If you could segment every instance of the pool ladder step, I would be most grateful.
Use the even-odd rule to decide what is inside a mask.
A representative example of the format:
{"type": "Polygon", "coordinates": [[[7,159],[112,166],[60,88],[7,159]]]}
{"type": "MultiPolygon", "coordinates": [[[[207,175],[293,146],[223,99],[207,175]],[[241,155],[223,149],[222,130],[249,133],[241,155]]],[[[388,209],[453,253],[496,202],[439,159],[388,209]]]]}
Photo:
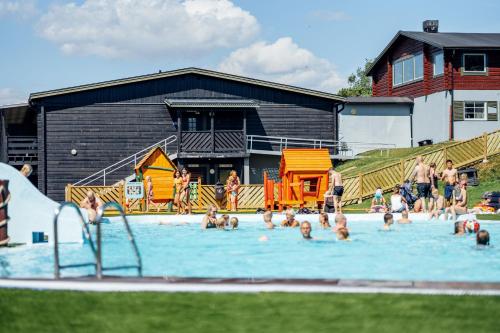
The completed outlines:
{"type": "Polygon", "coordinates": [[[125,214],[121,206],[115,202],[108,202],[98,209],[98,213],[96,219],[96,243],[95,245],[90,232],[89,226],[86,222],[78,206],[71,202],[64,202],[60,207],[56,209],[54,219],[54,275],[56,279],[61,278],[61,270],[71,268],[78,268],[91,266],[95,268],[95,275],[97,279],[102,279],[104,271],[120,270],[127,269],[136,269],[138,276],[142,277],[142,260],[136,242],[125,214]],[[110,207],[117,210],[124,224],[128,235],[128,239],[132,247],[136,263],[133,265],[128,265],[109,267],[102,267],[102,237],[101,226],[104,213],[110,207]],[[59,216],[65,207],[70,207],[77,211],[82,228],[84,236],[88,241],[94,258],[93,262],[78,263],[76,264],[61,265],[59,257],[58,226],[59,216]]]}

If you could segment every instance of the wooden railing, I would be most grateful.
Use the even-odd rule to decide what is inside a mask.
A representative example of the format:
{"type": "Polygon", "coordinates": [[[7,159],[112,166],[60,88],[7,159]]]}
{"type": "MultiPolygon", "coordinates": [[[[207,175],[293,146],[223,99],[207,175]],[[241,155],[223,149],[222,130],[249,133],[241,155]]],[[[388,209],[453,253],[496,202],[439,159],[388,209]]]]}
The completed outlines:
{"type": "MultiPolygon", "coordinates": [[[[396,184],[400,184],[405,180],[410,178],[416,164],[414,156],[377,169],[354,176],[343,178],[344,190],[343,201],[346,205],[360,202],[365,199],[372,197],[378,185],[384,191],[390,191],[396,184]]],[[[422,154],[426,164],[435,163],[437,170],[444,170],[447,159],[451,159],[455,167],[462,167],[470,165],[489,158],[500,153],[500,130],[478,137],[469,140],[458,142],[454,144],[422,154]]]]}
{"type": "Polygon", "coordinates": [[[198,131],[194,132],[185,131],[181,132],[180,151],[182,153],[212,153],[243,152],[246,148],[246,139],[242,130],[215,130],[212,137],[212,131],[198,131]]]}
{"type": "Polygon", "coordinates": [[[38,161],[38,141],[37,137],[27,136],[7,136],[7,152],[9,164],[14,165],[22,165],[25,163],[29,163],[33,165],[36,165],[38,161]]]}

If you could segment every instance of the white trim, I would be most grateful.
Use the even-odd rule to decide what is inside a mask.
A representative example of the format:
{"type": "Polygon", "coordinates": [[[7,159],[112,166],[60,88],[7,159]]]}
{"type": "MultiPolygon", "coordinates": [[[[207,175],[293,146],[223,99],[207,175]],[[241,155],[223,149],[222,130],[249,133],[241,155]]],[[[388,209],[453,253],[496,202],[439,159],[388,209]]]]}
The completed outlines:
{"type": "Polygon", "coordinates": [[[473,74],[475,73],[482,74],[487,73],[487,65],[486,61],[487,61],[485,53],[464,53],[462,56],[462,72],[465,73],[473,74]],[[465,56],[469,56],[467,55],[481,55],[483,56],[484,66],[484,70],[482,71],[467,71],[465,68],[465,56]]]}
{"type": "Polygon", "coordinates": [[[475,101],[467,100],[462,102],[465,104],[463,105],[464,111],[464,121],[487,121],[487,101],[475,101]],[[474,111],[477,107],[476,104],[484,103],[483,104],[483,118],[466,118],[466,103],[474,103],[474,111]]]}
{"type": "Polygon", "coordinates": [[[418,81],[423,80],[424,74],[424,61],[423,56],[424,58],[423,52],[419,52],[414,54],[406,56],[399,58],[392,63],[392,79],[393,77],[392,83],[393,87],[398,87],[407,84],[413,83],[418,81]],[[413,63],[413,79],[406,81],[405,82],[404,76],[404,62],[411,59],[412,59],[413,63]],[[402,82],[400,83],[395,83],[395,65],[399,63],[403,64],[402,65],[402,82]],[[416,77],[416,65],[415,60],[417,56],[422,56],[422,75],[418,77],[416,77]]]}

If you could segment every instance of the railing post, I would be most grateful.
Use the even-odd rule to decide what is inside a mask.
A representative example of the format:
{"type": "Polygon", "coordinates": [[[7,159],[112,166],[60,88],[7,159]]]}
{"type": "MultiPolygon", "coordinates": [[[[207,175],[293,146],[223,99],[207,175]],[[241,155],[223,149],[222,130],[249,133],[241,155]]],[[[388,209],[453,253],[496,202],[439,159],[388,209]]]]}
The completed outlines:
{"type": "Polygon", "coordinates": [[[486,132],[485,131],[483,135],[484,145],[484,150],[483,163],[487,163],[488,161],[488,133],[486,132]]]}
{"type": "MultiPolygon", "coordinates": [[[[198,183],[198,209],[201,210],[202,208],[202,198],[203,192],[201,182],[201,177],[198,177],[197,181],[198,183]]],[[[189,198],[188,199],[189,201],[189,198]]]]}
{"type": "Polygon", "coordinates": [[[137,154],[134,154],[134,169],[137,165],[137,154]]]}
{"type": "Polygon", "coordinates": [[[402,158],[400,161],[400,171],[401,175],[400,178],[401,184],[404,182],[405,178],[405,172],[404,161],[402,158]]]}
{"type": "Polygon", "coordinates": [[[103,173],[103,186],[106,186],[106,171],[104,168],[103,173]]]}
{"type": "Polygon", "coordinates": [[[164,143],[164,151],[167,155],[167,141],[165,138],[164,143]]]}
{"type": "Polygon", "coordinates": [[[282,149],[283,143],[283,137],[280,137],[280,152],[281,152],[283,148],[282,149]]]}
{"type": "Polygon", "coordinates": [[[102,279],[102,248],[101,227],[101,222],[100,220],[96,223],[97,243],[97,256],[96,271],[96,275],[97,279],[102,279]]]}
{"type": "Polygon", "coordinates": [[[359,183],[358,192],[358,204],[360,204],[362,203],[363,195],[363,174],[359,174],[359,183]]]}

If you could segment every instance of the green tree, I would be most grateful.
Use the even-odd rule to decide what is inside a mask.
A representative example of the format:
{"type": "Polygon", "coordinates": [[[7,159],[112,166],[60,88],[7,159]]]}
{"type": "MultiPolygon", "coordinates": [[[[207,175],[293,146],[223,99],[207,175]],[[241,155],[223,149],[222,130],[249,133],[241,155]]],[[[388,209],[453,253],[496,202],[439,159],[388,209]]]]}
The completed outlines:
{"type": "Polygon", "coordinates": [[[365,59],[364,67],[358,67],[355,73],[352,73],[348,78],[348,87],[339,90],[338,95],[345,97],[362,96],[372,96],[372,87],[371,78],[366,75],[368,68],[373,64],[373,60],[369,59],[365,59]]]}

